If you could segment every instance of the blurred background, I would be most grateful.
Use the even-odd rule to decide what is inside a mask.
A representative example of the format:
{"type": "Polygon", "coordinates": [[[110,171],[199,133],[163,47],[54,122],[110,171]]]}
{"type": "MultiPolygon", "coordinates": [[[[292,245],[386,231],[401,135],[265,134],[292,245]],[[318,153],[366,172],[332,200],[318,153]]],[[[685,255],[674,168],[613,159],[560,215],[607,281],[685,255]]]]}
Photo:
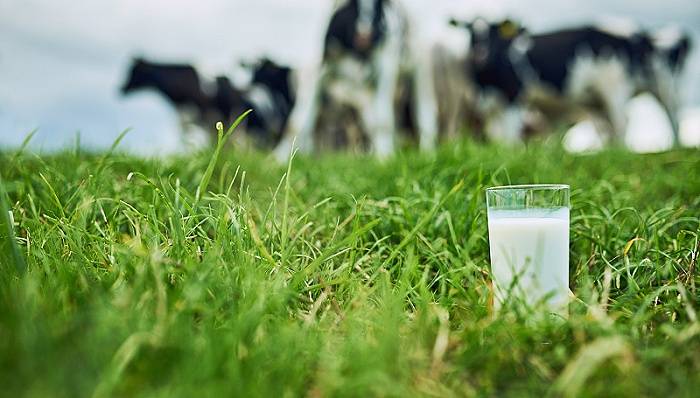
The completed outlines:
{"type": "MultiPolygon", "coordinates": [[[[81,145],[91,148],[108,147],[123,129],[132,128],[121,146],[137,154],[165,154],[184,150],[174,109],[155,92],[144,91],[125,98],[118,93],[133,57],[140,56],[159,61],[192,63],[205,75],[227,74],[236,82],[239,62],[267,56],[282,64],[300,68],[320,60],[323,37],[334,2],[330,0],[203,0],[198,2],[178,0],[102,0],[98,2],[80,2],[64,0],[0,0],[0,147],[18,146],[30,130],[39,129],[31,144],[35,149],[50,150],[74,144],[79,133],[81,145]]],[[[405,0],[408,11],[419,17],[417,29],[424,36],[442,37],[451,16],[467,19],[479,16],[498,18],[509,16],[520,20],[534,32],[598,21],[605,18],[630,19],[645,28],[653,29],[675,24],[691,33],[695,49],[690,55],[683,74],[682,95],[686,112],[700,105],[700,5],[697,0],[570,0],[565,2],[553,0],[405,0]]],[[[651,137],[646,149],[667,145],[668,138],[651,137]]]]}

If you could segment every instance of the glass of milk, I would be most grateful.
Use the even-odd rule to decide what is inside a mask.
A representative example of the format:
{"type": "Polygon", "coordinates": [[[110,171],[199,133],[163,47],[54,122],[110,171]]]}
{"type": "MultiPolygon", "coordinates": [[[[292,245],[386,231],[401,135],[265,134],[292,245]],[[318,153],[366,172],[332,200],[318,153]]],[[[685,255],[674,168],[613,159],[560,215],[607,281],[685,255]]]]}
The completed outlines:
{"type": "Polygon", "coordinates": [[[486,190],[490,252],[495,298],[495,306],[498,310],[505,301],[512,301],[533,307],[541,305],[553,312],[566,316],[569,293],[569,224],[570,190],[568,185],[554,184],[542,184],[540,185],[519,185],[492,187],[486,190]]]}

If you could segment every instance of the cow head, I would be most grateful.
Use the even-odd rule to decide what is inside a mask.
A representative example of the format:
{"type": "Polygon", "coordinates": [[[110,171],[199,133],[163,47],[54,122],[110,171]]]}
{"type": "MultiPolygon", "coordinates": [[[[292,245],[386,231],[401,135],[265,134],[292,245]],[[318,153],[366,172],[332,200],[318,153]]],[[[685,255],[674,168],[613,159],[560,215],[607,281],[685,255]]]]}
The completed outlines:
{"type": "Polygon", "coordinates": [[[125,83],[121,88],[121,93],[125,95],[133,91],[147,87],[149,84],[148,75],[149,77],[150,64],[140,57],[133,59],[127,79],[125,83]]]}
{"type": "Polygon", "coordinates": [[[469,32],[470,40],[470,60],[472,65],[476,67],[491,65],[501,57],[507,55],[510,47],[516,39],[523,37],[526,33],[525,29],[513,20],[508,19],[498,22],[489,22],[482,18],[478,18],[471,22],[463,22],[455,20],[450,21],[451,25],[463,28],[469,32]]]}
{"type": "Polygon", "coordinates": [[[250,75],[248,80],[250,85],[260,85],[268,88],[271,92],[278,93],[287,101],[292,102],[294,99],[292,83],[292,68],[280,65],[265,57],[252,62],[244,61],[240,63],[241,67],[250,75]]]}
{"type": "Polygon", "coordinates": [[[334,14],[329,25],[326,37],[326,53],[341,50],[348,51],[363,58],[367,57],[376,44],[382,41],[385,33],[385,23],[384,8],[388,0],[347,0],[334,14]]]}
{"type": "Polygon", "coordinates": [[[354,37],[353,41],[355,48],[361,51],[367,51],[374,42],[378,40],[383,32],[383,5],[384,1],[380,0],[356,0],[358,11],[358,15],[355,27],[354,37]]]}
{"type": "Polygon", "coordinates": [[[682,70],[686,60],[692,48],[691,40],[688,33],[675,26],[670,26],[654,33],[652,39],[655,50],[658,54],[673,72],[678,72],[682,70]]]}
{"type": "Polygon", "coordinates": [[[669,62],[676,71],[682,69],[689,54],[692,49],[692,43],[689,35],[684,32],[682,36],[679,40],[670,50],[668,58],[669,62]]]}
{"type": "Polygon", "coordinates": [[[267,86],[280,87],[288,85],[291,71],[289,67],[279,65],[267,58],[263,58],[254,64],[250,65],[252,72],[252,82],[267,85],[267,86]]]}

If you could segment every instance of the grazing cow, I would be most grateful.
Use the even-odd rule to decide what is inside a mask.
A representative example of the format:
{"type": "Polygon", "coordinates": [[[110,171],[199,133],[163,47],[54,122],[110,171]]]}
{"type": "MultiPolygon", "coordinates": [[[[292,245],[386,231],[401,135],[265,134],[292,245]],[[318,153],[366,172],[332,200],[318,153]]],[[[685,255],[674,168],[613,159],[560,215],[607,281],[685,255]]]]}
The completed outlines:
{"type": "Polygon", "coordinates": [[[250,70],[252,76],[249,85],[246,90],[246,95],[252,108],[260,119],[265,131],[269,132],[276,145],[285,129],[296,100],[295,89],[293,85],[293,72],[291,68],[280,65],[267,58],[263,58],[253,63],[242,63],[243,66],[250,70]]]}
{"type": "Polygon", "coordinates": [[[439,36],[435,38],[429,55],[433,60],[433,77],[438,107],[438,124],[441,137],[448,139],[457,138],[464,129],[472,127],[470,123],[473,118],[473,105],[474,90],[467,76],[464,72],[467,68],[468,55],[466,37],[456,30],[451,29],[440,32],[439,36]]]}
{"type": "Polygon", "coordinates": [[[395,102],[402,76],[406,76],[411,83],[413,106],[421,149],[430,149],[434,147],[437,132],[435,94],[432,86],[430,57],[419,57],[419,43],[410,35],[407,16],[396,1],[382,0],[346,0],[336,9],[331,18],[325,35],[323,58],[318,73],[302,75],[299,86],[297,104],[290,118],[287,130],[274,155],[282,161],[288,158],[294,141],[300,150],[307,152],[314,149],[314,132],[321,119],[328,118],[329,110],[343,109],[343,114],[358,119],[358,123],[368,139],[371,150],[379,157],[386,157],[394,151],[396,134],[396,122],[397,114],[395,102]]]}
{"type": "Polygon", "coordinates": [[[621,35],[592,26],[531,35],[522,27],[509,20],[490,24],[481,18],[469,23],[452,21],[453,24],[467,28],[470,34],[469,74],[482,95],[481,105],[497,110],[486,116],[489,134],[499,136],[497,130],[509,140],[519,139],[525,116],[523,104],[545,102],[570,105],[590,110],[599,108],[610,125],[612,136],[619,140],[626,130],[625,106],[635,93],[647,91],[657,97],[666,110],[674,131],[674,142],[678,143],[677,91],[672,89],[673,76],[677,74],[688,51],[687,39],[677,40],[663,49],[655,45],[650,35],[643,32],[621,35]]]}
{"type": "Polygon", "coordinates": [[[137,58],[132,64],[127,81],[121,90],[124,95],[140,89],[152,89],[158,91],[177,109],[183,131],[186,135],[194,124],[214,134],[213,126],[218,121],[230,122],[248,109],[254,109],[242,126],[242,130],[259,146],[276,146],[293,103],[289,84],[279,83],[289,79],[287,68],[280,67],[268,60],[253,66],[253,81],[250,89],[241,89],[233,85],[229,78],[222,76],[216,77],[213,84],[204,81],[192,65],[156,63],[137,58]],[[280,72],[279,77],[274,74],[280,72]]]}

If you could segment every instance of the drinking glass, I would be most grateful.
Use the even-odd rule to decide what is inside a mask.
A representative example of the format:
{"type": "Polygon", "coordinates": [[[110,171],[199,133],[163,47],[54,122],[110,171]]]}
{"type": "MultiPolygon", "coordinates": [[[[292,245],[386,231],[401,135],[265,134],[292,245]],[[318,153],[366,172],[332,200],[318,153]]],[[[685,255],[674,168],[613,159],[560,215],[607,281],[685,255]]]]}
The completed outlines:
{"type": "Polygon", "coordinates": [[[539,184],[537,185],[516,185],[491,187],[486,190],[488,225],[490,253],[496,309],[500,308],[506,301],[524,303],[531,307],[542,305],[552,311],[566,316],[569,296],[569,229],[570,189],[568,185],[558,184],[539,184]]]}

